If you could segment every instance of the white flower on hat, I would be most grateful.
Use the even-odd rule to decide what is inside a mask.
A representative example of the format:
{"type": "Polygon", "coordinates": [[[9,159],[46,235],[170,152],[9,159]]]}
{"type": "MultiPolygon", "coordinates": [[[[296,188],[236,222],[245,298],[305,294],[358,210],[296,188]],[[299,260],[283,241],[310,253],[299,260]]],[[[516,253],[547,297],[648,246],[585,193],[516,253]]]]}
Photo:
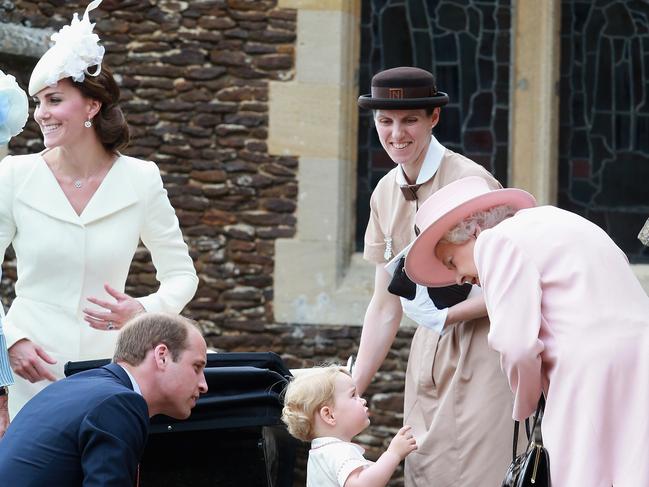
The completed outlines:
{"type": "Polygon", "coordinates": [[[71,24],[65,26],[50,37],[54,44],[41,58],[32,72],[29,87],[29,94],[32,96],[47,86],[54,86],[61,79],[69,77],[78,82],[84,81],[86,75],[95,76],[99,75],[101,71],[101,65],[105,51],[104,47],[99,45],[99,36],[93,33],[95,24],[90,22],[88,13],[100,5],[103,0],[94,0],[87,7],[81,20],[75,12],[71,24]],[[93,73],[87,69],[92,66],[98,66],[93,73]]]}
{"type": "Polygon", "coordinates": [[[28,118],[28,101],[27,96],[23,90],[19,87],[13,75],[7,75],[0,71],[0,144],[6,144],[12,136],[19,134],[22,130],[28,118]]]}

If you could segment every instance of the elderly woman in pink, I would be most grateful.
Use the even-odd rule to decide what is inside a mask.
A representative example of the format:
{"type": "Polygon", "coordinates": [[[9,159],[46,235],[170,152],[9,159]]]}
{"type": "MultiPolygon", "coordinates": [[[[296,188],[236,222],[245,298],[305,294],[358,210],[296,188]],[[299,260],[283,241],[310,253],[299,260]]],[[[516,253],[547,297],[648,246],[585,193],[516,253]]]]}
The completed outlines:
{"type": "Polygon", "coordinates": [[[649,410],[649,298],[632,272],[625,255],[599,227],[577,215],[551,206],[536,207],[533,196],[519,189],[490,190],[481,178],[471,177],[458,180],[439,190],[424,203],[417,214],[416,223],[421,231],[406,258],[406,272],[413,281],[428,286],[442,286],[454,282],[471,282],[482,286],[491,323],[489,345],[500,353],[502,366],[515,396],[513,418],[521,421],[535,411],[541,392],[547,396],[542,428],[545,446],[549,450],[552,487],[628,487],[649,486],[649,422],[646,417],[649,410]]]}

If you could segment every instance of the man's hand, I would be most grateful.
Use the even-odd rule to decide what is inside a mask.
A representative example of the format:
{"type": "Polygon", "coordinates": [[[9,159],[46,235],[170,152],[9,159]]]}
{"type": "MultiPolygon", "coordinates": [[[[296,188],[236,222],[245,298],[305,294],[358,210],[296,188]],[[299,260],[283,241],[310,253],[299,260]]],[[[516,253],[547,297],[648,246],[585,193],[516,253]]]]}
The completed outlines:
{"type": "Polygon", "coordinates": [[[0,439],[4,436],[5,432],[9,425],[10,421],[8,407],[8,395],[3,395],[5,396],[0,396],[0,439]]]}

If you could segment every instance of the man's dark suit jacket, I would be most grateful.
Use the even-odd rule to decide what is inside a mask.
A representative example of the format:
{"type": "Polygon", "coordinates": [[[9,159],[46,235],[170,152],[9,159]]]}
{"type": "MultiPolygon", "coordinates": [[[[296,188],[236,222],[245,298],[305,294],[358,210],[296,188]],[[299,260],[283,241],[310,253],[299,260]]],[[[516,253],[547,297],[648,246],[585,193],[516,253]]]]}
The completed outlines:
{"type": "Polygon", "coordinates": [[[129,377],[119,365],[110,364],[104,367],[79,373],[48,386],[27,403],[12,422],[0,444],[0,485],[15,487],[129,487],[136,484],[137,465],[145,446],[149,425],[148,408],[142,396],[133,391],[129,377]]]}

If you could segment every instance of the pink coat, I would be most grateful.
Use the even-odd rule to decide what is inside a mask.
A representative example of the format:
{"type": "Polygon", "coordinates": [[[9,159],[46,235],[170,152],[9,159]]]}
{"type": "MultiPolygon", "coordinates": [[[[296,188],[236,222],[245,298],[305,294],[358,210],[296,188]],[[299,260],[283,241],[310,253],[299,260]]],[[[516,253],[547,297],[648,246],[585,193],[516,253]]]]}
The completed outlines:
{"type": "Polygon", "coordinates": [[[533,413],[541,392],[545,391],[547,399],[543,428],[544,442],[549,451],[553,487],[630,487],[649,486],[649,298],[632,272],[625,255],[599,227],[572,213],[554,207],[546,206],[519,211],[514,217],[479,235],[473,251],[491,322],[489,345],[501,354],[501,365],[515,394],[513,417],[520,420],[533,413]]]}

